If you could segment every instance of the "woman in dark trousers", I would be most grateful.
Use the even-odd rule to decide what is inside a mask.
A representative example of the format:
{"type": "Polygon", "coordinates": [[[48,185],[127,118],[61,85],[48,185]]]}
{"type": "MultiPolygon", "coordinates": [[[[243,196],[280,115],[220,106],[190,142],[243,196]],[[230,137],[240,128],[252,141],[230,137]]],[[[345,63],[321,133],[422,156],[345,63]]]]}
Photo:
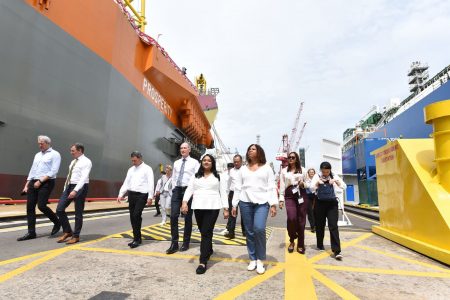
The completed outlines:
{"type": "Polygon", "coordinates": [[[295,151],[288,154],[288,166],[280,171],[280,185],[279,206],[282,210],[284,203],[286,207],[287,217],[287,228],[290,241],[287,252],[292,253],[295,247],[295,241],[297,238],[297,252],[301,254],[305,254],[304,234],[308,204],[308,200],[305,188],[303,186],[305,171],[301,166],[299,156],[295,151]]]}
{"type": "MultiPolygon", "coordinates": [[[[307,187],[306,191],[308,198],[308,205],[307,214],[311,232],[314,233],[315,231],[315,225],[314,212],[313,210],[316,199],[316,194],[314,190],[307,187]]],[[[309,170],[308,168],[307,174],[305,177],[305,185],[306,185],[310,184],[316,173],[315,169],[314,168],[310,168],[309,170]]]]}
{"type": "Polygon", "coordinates": [[[328,221],[328,226],[330,233],[332,256],[338,260],[342,259],[341,249],[339,235],[338,224],[338,201],[334,190],[336,186],[345,189],[345,184],[340,177],[331,172],[331,164],[328,162],[322,162],[320,166],[320,174],[315,175],[311,183],[308,187],[316,190],[317,194],[317,200],[314,209],[316,228],[317,248],[322,251],[325,250],[323,244],[326,221],[328,221]]]}
{"type": "Polygon", "coordinates": [[[189,199],[193,196],[191,208],[194,212],[197,224],[201,234],[200,254],[199,265],[196,271],[197,274],[205,274],[207,267],[207,263],[210,257],[213,253],[212,243],[213,231],[221,208],[224,208],[224,218],[227,219],[229,215],[228,208],[228,201],[226,192],[227,184],[226,180],[221,180],[216,170],[216,163],[213,156],[206,154],[201,161],[201,165],[197,173],[190,180],[184,195],[181,210],[184,215],[189,211],[188,203],[189,199]]]}

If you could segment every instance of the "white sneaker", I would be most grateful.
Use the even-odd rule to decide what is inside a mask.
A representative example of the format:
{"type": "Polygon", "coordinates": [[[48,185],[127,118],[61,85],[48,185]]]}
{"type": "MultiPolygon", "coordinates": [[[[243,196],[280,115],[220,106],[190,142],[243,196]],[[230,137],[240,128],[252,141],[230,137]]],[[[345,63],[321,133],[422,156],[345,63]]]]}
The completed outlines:
{"type": "Polygon", "coordinates": [[[159,224],[162,228],[164,226],[166,222],[163,221],[159,224]]]}
{"type": "Polygon", "coordinates": [[[247,268],[248,271],[252,271],[256,269],[257,265],[257,261],[250,261],[250,262],[247,268]]]}
{"type": "Polygon", "coordinates": [[[334,258],[337,260],[341,261],[343,258],[342,254],[338,253],[340,254],[336,254],[334,258]]]}
{"type": "Polygon", "coordinates": [[[223,232],[222,230],[220,234],[225,235],[227,235],[229,233],[227,229],[224,229],[223,232]]]}
{"type": "Polygon", "coordinates": [[[261,260],[257,260],[256,263],[256,270],[259,275],[260,273],[260,275],[265,273],[265,268],[263,262],[261,260]]]}

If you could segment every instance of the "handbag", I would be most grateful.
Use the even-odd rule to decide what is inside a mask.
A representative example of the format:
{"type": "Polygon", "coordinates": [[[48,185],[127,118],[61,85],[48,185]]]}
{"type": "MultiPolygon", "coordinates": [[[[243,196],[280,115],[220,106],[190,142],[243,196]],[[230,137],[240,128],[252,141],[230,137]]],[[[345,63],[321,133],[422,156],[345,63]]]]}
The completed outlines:
{"type": "Polygon", "coordinates": [[[325,201],[333,201],[337,199],[336,195],[335,194],[333,185],[327,181],[323,183],[325,184],[319,184],[317,191],[317,196],[318,200],[325,201]]]}

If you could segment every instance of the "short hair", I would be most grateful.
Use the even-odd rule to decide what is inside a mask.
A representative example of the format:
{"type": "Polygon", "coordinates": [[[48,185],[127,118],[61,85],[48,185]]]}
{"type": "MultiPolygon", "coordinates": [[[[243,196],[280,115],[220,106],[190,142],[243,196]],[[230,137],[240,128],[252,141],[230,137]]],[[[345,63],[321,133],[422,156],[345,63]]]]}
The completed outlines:
{"type": "Polygon", "coordinates": [[[138,151],[133,151],[130,155],[130,157],[135,157],[141,159],[142,159],[142,154],[138,151]]]}
{"type": "Polygon", "coordinates": [[[45,142],[47,144],[51,144],[51,139],[47,136],[43,135],[39,135],[37,138],[38,142],[41,141],[45,142]]]}
{"type": "Polygon", "coordinates": [[[79,142],[72,144],[71,148],[72,147],[76,147],[74,148],[78,151],[82,151],[80,152],[84,153],[85,148],[83,144],[81,143],[77,143],[79,142]]]}
{"type": "Polygon", "coordinates": [[[191,146],[188,144],[190,143],[184,142],[180,145],[180,149],[182,145],[183,147],[184,143],[188,148],[190,150],[191,150],[191,146]]]}
{"type": "Polygon", "coordinates": [[[251,144],[248,148],[246,154],[246,159],[248,163],[252,163],[252,162],[248,154],[251,147],[254,146],[256,147],[257,153],[256,159],[258,164],[266,164],[266,160],[265,153],[263,149],[260,145],[256,144],[251,144]]]}
{"type": "Polygon", "coordinates": [[[235,156],[234,154],[233,160],[234,158],[238,158],[242,161],[243,160],[242,156],[240,154],[236,154],[235,156]]]}

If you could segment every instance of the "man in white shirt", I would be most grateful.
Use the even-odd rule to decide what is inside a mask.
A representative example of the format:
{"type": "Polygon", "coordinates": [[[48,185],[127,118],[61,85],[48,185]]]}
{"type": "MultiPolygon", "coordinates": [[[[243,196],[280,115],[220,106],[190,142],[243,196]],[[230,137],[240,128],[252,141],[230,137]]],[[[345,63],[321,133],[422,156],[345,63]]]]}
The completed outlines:
{"type": "MultiPolygon", "coordinates": [[[[178,243],[179,239],[178,218],[180,214],[180,209],[185,191],[191,178],[198,171],[200,164],[197,160],[189,156],[191,150],[189,144],[183,142],[180,147],[180,153],[182,157],[174,163],[172,181],[173,188],[171,202],[171,232],[172,242],[170,248],[165,252],[168,254],[172,254],[178,251],[179,247],[178,243]]],[[[184,251],[188,250],[192,231],[192,211],[191,207],[192,199],[190,199],[188,203],[189,210],[185,217],[185,222],[183,238],[183,244],[179,251],[184,251]]]]}
{"type": "Polygon", "coordinates": [[[35,156],[25,185],[21,194],[27,194],[27,213],[28,233],[16,240],[21,241],[37,238],[35,229],[36,221],[36,204],[39,210],[47,216],[54,224],[51,235],[55,235],[60,230],[61,226],[57,216],[47,205],[49,197],[55,185],[55,180],[60,167],[61,157],[59,153],[51,147],[51,139],[47,136],[40,135],[37,140],[40,151],[35,156]]]}
{"type": "Polygon", "coordinates": [[[71,146],[70,151],[72,157],[74,158],[70,164],[62,195],[57,206],[56,212],[63,228],[63,235],[56,241],[59,243],[73,244],[78,243],[80,239],[79,237],[83,222],[83,215],[86,197],[88,190],[89,176],[92,166],[91,160],[84,155],[84,145],[80,143],[76,143],[71,146]],[[71,204],[72,200],[75,202],[75,229],[73,232],[65,210],[71,204]],[[71,239],[67,241],[70,237],[71,239]]]}
{"type": "MultiPolygon", "coordinates": [[[[228,186],[227,191],[228,189],[228,196],[229,210],[231,213],[232,207],[232,200],[234,195],[234,191],[236,179],[242,165],[242,155],[236,154],[233,158],[233,162],[231,170],[229,170],[228,186]]],[[[227,222],[226,226],[228,233],[224,236],[230,239],[234,239],[235,237],[236,217],[230,215],[227,222]]],[[[241,215],[241,226],[243,235],[245,236],[245,228],[242,219],[241,215]]]]}
{"type": "Polygon", "coordinates": [[[133,166],[129,168],[124,182],[119,192],[117,202],[121,203],[125,194],[128,193],[128,198],[130,218],[133,231],[133,241],[127,245],[131,248],[137,248],[142,242],[141,234],[142,216],[142,212],[146,204],[151,205],[152,203],[152,198],[154,194],[154,180],[153,169],[143,162],[141,153],[137,151],[133,151],[131,154],[131,161],[133,166]]]}

